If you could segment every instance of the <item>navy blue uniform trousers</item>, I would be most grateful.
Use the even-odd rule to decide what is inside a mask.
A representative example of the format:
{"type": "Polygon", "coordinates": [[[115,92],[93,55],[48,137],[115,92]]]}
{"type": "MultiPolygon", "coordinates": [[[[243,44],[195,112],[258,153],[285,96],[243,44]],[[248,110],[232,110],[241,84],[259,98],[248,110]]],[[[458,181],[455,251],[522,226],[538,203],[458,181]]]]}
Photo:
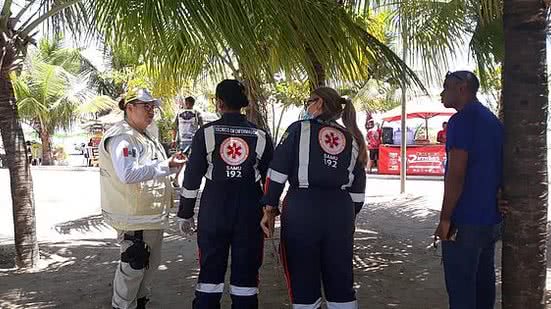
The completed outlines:
{"type": "Polygon", "coordinates": [[[227,182],[223,183],[215,183],[208,181],[202,194],[198,218],[198,239],[200,266],[198,285],[205,288],[196,290],[196,296],[193,302],[193,308],[200,309],[215,309],[220,308],[220,302],[228,261],[229,254],[231,249],[231,262],[230,293],[232,300],[232,308],[241,309],[258,308],[257,294],[258,290],[258,272],[262,262],[263,252],[263,235],[259,224],[262,216],[262,209],[259,203],[262,193],[260,185],[227,182]]]}
{"type": "Polygon", "coordinates": [[[327,303],[343,303],[352,302],[356,299],[353,287],[353,240],[355,213],[353,204],[348,192],[343,190],[322,188],[295,189],[291,188],[287,196],[288,200],[282,211],[281,251],[283,264],[285,268],[290,297],[293,304],[321,304],[321,283],[322,281],[327,303]]]}

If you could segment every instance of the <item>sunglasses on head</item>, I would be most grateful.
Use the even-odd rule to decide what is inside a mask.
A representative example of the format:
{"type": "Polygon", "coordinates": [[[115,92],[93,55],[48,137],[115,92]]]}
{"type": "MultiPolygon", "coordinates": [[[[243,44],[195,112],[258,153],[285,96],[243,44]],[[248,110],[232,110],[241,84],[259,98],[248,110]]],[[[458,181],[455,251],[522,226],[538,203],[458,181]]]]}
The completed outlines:
{"type": "Polygon", "coordinates": [[[446,74],[445,78],[448,79],[449,77],[453,77],[457,79],[462,81],[466,79],[467,78],[465,78],[456,72],[452,72],[448,71],[446,74]]]}

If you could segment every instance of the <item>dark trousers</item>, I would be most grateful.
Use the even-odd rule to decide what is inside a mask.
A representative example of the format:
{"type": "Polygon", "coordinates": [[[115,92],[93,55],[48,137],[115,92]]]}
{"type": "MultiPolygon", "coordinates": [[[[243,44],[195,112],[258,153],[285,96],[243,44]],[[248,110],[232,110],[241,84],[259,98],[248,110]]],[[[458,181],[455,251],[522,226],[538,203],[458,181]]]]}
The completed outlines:
{"type": "Polygon", "coordinates": [[[311,308],[321,308],[321,283],[323,283],[328,308],[356,308],[357,304],[353,287],[353,243],[354,209],[349,195],[346,191],[338,190],[306,189],[291,189],[288,195],[288,202],[283,210],[282,217],[281,247],[282,261],[285,269],[291,302],[295,305],[307,305],[311,308]]]}
{"type": "Polygon", "coordinates": [[[200,267],[198,282],[193,303],[193,309],[220,309],[220,301],[224,288],[224,281],[230,252],[231,250],[231,270],[229,291],[232,299],[232,308],[239,309],[258,309],[258,272],[262,262],[263,252],[263,236],[260,226],[262,211],[259,202],[261,192],[253,190],[250,185],[246,188],[228,185],[224,187],[207,186],[202,195],[198,221],[198,240],[200,267]]]}
{"type": "Polygon", "coordinates": [[[495,286],[495,242],[499,239],[501,232],[501,224],[496,225],[457,225],[457,236],[455,241],[444,241],[442,244],[442,252],[446,286],[449,298],[449,309],[489,309],[494,308],[496,291],[495,286]]]}

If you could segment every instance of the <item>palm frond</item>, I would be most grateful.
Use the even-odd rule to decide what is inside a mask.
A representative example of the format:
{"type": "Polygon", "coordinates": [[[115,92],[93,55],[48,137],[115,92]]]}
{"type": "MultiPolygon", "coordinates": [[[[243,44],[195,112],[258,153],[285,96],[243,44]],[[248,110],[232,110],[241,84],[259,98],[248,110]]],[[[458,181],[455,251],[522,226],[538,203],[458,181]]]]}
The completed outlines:
{"type": "Polygon", "coordinates": [[[19,76],[12,74],[14,81],[14,87],[20,115],[24,119],[39,122],[41,127],[52,133],[59,129],[68,129],[76,120],[84,115],[113,108],[116,104],[109,97],[98,96],[94,90],[89,88],[90,73],[82,73],[75,75],[63,67],[73,67],[80,64],[78,57],[71,58],[74,63],[69,63],[65,61],[58,61],[59,51],[71,54],[75,52],[58,47],[62,46],[56,43],[50,44],[41,42],[41,47],[35,52],[29,54],[29,58],[23,71],[19,76]]]}
{"type": "Polygon", "coordinates": [[[504,38],[502,13],[503,7],[501,1],[487,0],[482,2],[483,4],[478,13],[471,18],[477,23],[472,32],[472,37],[469,45],[471,54],[476,61],[481,82],[482,88],[487,89],[492,82],[492,76],[490,76],[495,70],[496,66],[504,60],[504,38]]]}
{"type": "Polygon", "coordinates": [[[351,10],[367,14],[372,10],[392,10],[393,28],[395,34],[404,34],[407,38],[407,43],[412,66],[421,67],[421,71],[425,73],[425,78],[429,81],[441,76],[448,65],[448,59],[452,59],[470,37],[470,52],[474,56],[481,75],[481,83],[485,83],[485,71],[492,68],[496,60],[502,57],[502,32],[500,19],[502,10],[502,0],[451,0],[447,1],[437,0],[363,0],[361,1],[345,1],[351,10]]]}
{"type": "Polygon", "coordinates": [[[91,32],[89,26],[91,24],[90,19],[91,3],[78,0],[41,0],[40,5],[37,11],[37,16],[30,19],[22,29],[22,33],[30,33],[39,26],[42,26],[52,37],[67,30],[77,37],[83,37],[91,32]]]}
{"type": "Polygon", "coordinates": [[[103,111],[111,110],[115,107],[116,103],[114,100],[107,96],[94,96],[85,103],[78,106],[78,114],[91,114],[103,111]]]}
{"type": "Polygon", "coordinates": [[[406,66],[388,49],[382,48],[372,36],[366,35],[366,29],[358,26],[357,20],[344,8],[332,0],[316,1],[312,0],[250,1],[177,1],[97,0],[94,18],[96,28],[115,45],[124,44],[131,46],[154,66],[160,64],[162,71],[192,78],[204,70],[227,74],[223,66],[223,51],[229,50],[240,71],[248,76],[269,77],[278,72],[296,76],[315,71],[306,47],[311,46],[316,58],[328,67],[334,78],[353,79],[359,76],[367,77],[369,73],[362,62],[366,58],[389,63],[398,74],[406,73],[412,83],[418,83],[412,71],[406,71],[406,66]]]}

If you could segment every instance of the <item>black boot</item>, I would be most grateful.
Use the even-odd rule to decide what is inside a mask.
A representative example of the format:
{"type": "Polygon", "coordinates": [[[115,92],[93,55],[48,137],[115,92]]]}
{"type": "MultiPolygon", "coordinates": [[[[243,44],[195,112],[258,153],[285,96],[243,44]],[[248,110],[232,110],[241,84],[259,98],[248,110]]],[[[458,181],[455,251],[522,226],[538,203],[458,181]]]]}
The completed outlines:
{"type": "Polygon", "coordinates": [[[137,309],[146,309],[146,303],[149,302],[149,299],[145,298],[147,297],[143,297],[138,299],[137,300],[137,309]]]}

